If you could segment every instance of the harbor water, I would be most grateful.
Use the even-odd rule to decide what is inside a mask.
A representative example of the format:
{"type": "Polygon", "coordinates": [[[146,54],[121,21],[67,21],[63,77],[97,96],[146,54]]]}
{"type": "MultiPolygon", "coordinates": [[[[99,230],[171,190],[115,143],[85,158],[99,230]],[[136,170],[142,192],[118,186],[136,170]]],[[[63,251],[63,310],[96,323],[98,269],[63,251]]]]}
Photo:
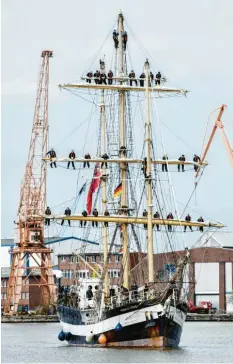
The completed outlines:
{"type": "Polygon", "coordinates": [[[57,338],[60,328],[60,323],[19,323],[15,324],[7,323],[1,325],[2,330],[2,355],[1,362],[4,363],[127,363],[229,363],[233,362],[233,322],[186,322],[184,327],[179,349],[163,350],[125,349],[116,349],[82,348],[69,346],[64,342],[60,342],[57,338]]]}

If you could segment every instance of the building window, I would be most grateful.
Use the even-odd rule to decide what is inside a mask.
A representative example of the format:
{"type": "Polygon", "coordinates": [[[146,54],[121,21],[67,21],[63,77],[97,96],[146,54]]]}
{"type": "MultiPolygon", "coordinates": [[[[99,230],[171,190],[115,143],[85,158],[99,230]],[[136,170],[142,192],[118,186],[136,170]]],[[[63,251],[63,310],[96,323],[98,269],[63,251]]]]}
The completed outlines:
{"type": "Polygon", "coordinates": [[[3,299],[6,299],[7,298],[7,294],[5,293],[3,293],[3,299]]]}
{"type": "Polygon", "coordinates": [[[73,256],[69,256],[69,263],[73,263],[74,261],[74,256],[72,255],[73,256]]]}
{"type": "Polygon", "coordinates": [[[115,262],[118,263],[120,261],[119,256],[120,255],[115,255],[115,262]]]}
{"type": "Polygon", "coordinates": [[[66,259],[66,255],[65,257],[64,255],[60,257],[61,262],[64,262],[66,259]]]}
{"type": "Polygon", "coordinates": [[[88,255],[85,255],[85,261],[88,262],[89,262],[89,258],[88,255]]]}
{"type": "Polygon", "coordinates": [[[112,257],[110,256],[108,256],[108,263],[111,263],[112,261],[112,257]]]}
{"type": "Polygon", "coordinates": [[[92,256],[92,263],[96,263],[96,256],[92,256]]]}
{"type": "Polygon", "coordinates": [[[27,293],[23,292],[21,294],[21,299],[26,299],[26,294],[27,293]]]}
{"type": "Polygon", "coordinates": [[[29,293],[27,291],[26,296],[27,301],[29,298],[29,293]]]}
{"type": "Polygon", "coordinates": [[[79,256],[76,256],[76,263],[80,262],[79,261],[79,256]]]}
{"type": "Polygon", "coordinates": [[[104,263],[104,255],[102,253],[100,256],[100,263],[104,263]]]}

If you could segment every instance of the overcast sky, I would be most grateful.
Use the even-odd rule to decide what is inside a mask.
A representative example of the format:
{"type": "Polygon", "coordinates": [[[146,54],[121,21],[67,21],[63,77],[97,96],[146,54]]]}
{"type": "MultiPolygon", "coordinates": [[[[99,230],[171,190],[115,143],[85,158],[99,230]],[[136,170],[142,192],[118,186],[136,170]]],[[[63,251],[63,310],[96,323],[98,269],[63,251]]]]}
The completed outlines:
{"type": "MultiPolygon", "coordinates": [[[[168,79],[170,84],[191,90],[187,98],[161,100],[158,104],[161,109],[160,119],[179,137],[165,130],[165,142],[170,157],[176,158],[183,153],[190,159],[194,153],[200,153],[208,113],[223,103],[229,105],[223,117],[229,137],[233,145],[233,52],[232,48],[233,30],[233,0],[198,0],[194,1],[180,0],[109,1],[49,0],[2,0],[2,237],[13,237],[13,220],[16,219],[21,183],[27,158],[35,101],[41,50],[50,49],[54,51],[54,58],[51,62],[49,115],[50,131],[50,146],[55,147],[59,155],[65,155],[72,147],[77,151],[82,150],[84,129],[68,138],[64,139],[74,128],[88,117],[87,104],[81,100],[58,90],[57,84],[73,81],[85,71],[108,34],[110,35],[106,48],[106,55],[112,44],[111,34],[120,8],[124,14],[131,44],[131,61],[136,73],[141,73],[145,56],[140,48],[141,43],[149,52],[156,65],[168,79]],[[136,38],[130,38],[131,27],[136,38]]],[[[196,200],[191,201],[192,207],[205,217],[225,223],[233,231],[233,172],[220,136],[218,132],[207,158],[209,163],[197,192],[196,200]]],[[[75,186],[71,187],[75,175],[63,170],[53,174],[49,170],[49,205],[52,207],[72,197],[75,192],[75,186]]],[[[185,202],[194,185],[193,175],[175,176],[175,186],[177,190],[177,199],[185,202]]],[[[85,148],[94,153],[92,134],[89,135],[85,148]]],[[[92,66],[92,70],[97,69],[98,59],[92,66]]],[[[138,139],[140,133],[135,133],[138,139]]]]}

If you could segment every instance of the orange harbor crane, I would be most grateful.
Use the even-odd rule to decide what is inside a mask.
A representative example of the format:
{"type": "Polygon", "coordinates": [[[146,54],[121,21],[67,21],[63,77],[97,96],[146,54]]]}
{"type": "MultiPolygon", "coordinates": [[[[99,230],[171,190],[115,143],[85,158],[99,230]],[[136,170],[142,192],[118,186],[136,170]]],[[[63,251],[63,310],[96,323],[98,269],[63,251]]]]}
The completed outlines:
{"type": "Polygon", "coordinates": [[[12,258],[11,269],[6,304],[4,309],[4,313],[16,313],[21,295],[22,288],[24,285],[29,287],[34,285],[33,289],[39,290],[42,304],[47,306],[56,300],[54,280],[52,271],[51,250],[44,245],[44,217],[38,218],[32,216],[38,214],[42,215],[44,213],[46,201],[46,181],[47,169],[46,164],[42,159],[48,151],[48,97],[49,75],[49,60],[54,55],[52,51],[46,50],[41,52],[41,64],[34,116],[28,158],[26,165],[24,177],[21,186],[18,214],[16,245],[11,252],[12,258]],[[32,266],[28,262],[33,262],[32,266]]]}
{"type": "Polygon", "coordinates": [[[218,128],[221,132],[221,133],[223,140],[229,159],[232,166],[233,168],[233,150],[230,143],[225,131],[224,125],[221,119],[226,105],[222,104],[220,108],[219,107],[219,112],[214,124],[212,131],[207,144],[201,157],[201,160],[195,176],[196,178],[199,174],[201,165],[204,164],[204,161],[209,149],[214,137],[216,131],[218,128]]]}

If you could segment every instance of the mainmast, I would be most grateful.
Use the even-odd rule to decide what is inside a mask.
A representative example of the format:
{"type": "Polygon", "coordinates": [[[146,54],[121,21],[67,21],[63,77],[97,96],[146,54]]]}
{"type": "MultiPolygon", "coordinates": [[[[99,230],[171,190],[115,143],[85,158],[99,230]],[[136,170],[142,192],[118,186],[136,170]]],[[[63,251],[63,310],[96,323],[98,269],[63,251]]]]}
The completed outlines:
{"type": "Polygon", "coordinates": [[[146,176],[147,192],[147,199],[148,221],[147,228],[148,250],[148,278],[149,282],[154,282],[154,260],[153,241],[153,237],[152,214],[152,190],[151,167],[151,133],[150,110],[150,94],[149,90],[150,78],[150,69],[148,59],[145,63],[146,87],[146,125],[145,123],[146,129],[146,141],[145,139],[146,146],[147,156],[146,154],[147,162],[146,176]]]}
{"type": "MultiPolygon", "coordinates": [[[[101,155],[102,155],[107,152],[106,151],[106,132],[105,111],[105,105],[104,94],[104,90],[102,90],[101,93],[101,106],[100,104],[101,112],[101,144],[101,155]]],[[[106,168],[105,164],[104,164],[102,172],[102,176],[101,180],[102,186],[102,216],[106,210],[107,202],[107,194],[106,185],[107,177],[106,168]]],[[[104,264],[107,268],[108,260],[108,232],[107,227],[105,222],[102,230],[104,246],[104,264]]],[[[108,269],[106,269],[105,277],[105,282],[104,286],[105,296],[108,296],[109,287],[108,276],[108,269]]]]}
{"type": "MultiPolygon", "coordinates": [[[[123,245],[123,267],[124,271],[123,280],[123,286],[129,290],[129,265],[128,244],[128,240],[127,225],[123,223],[122,227],[123,245]]],[[[120,90],[120,147],[121,145],[120,152],[120,157],[123,158],[125,157],[125,152],[126,148],[125,143],[126,138],[125,137],[125,92],[120,90]]],[[[122,37],[124,29],[123,22],[124,18],[121,12],[118,17],[119,42],[119,75],[123,80],[124,76],[124,57],[123,44],[122,37]]],[[[121,166],[121,173],[122,189],[121,202],[122,214],[126,216],[128,209],[127,211],[128,206],[127,201],[127,180],[126,163],[122,161],[121,166]]],[[[120,84],[124,83],[121,79],[120,84]]]]}

